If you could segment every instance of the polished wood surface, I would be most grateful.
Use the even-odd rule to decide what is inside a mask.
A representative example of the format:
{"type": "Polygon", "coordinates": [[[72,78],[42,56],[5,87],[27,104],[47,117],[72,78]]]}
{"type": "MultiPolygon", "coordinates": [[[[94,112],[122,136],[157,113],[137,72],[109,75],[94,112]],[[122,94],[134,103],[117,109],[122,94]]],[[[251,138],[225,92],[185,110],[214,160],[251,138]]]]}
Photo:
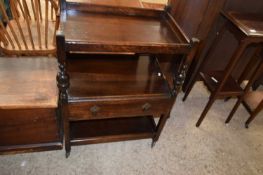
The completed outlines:
{"type": "Polygon", "coordinates": [[[57,107],[58,93],[56,85],[56,81],[55,77],[57,73],[57,64],[55,59],[49,58],[27,58],[23,59],[17,58],[9,58],[11,59],[4,58],[0,58],[0,109],[30,108],[53,108],[57,107]]]}
{"type": "MultiPolygon", "coordinates": [[[[240,86],[234,79],[231,75],[227,80],[222,89],[219,93],[218,96],[226,97],[227,96],[238,96],[243,94],[243,90],[240,86]]],[[[213,71],[215,72],[202,73],[201,71],[201,77],[205,84],[206,84],[210,91],[211,92],[215,91],[220,82],[222,81],[223,77],[223,71],[213,71]]]]}
{"type": "Polygon", "coordinates": [[[248,36],[261,37],[263,36],[263,15],[259,14],[248,13],[230,12],[226,13],[223,14],[231,21],[244,33],[248,36]]]}
{"type": "Polygon", "coordinates": [[[71,51],[78,50],[89,52],[92,51],[103,52],[107,51],[116,52],[126,51],[140,53],[154,52],[165,53],[172,53],[185,52],[189,51],[188,44],[189,44],[189,40],[172,17],[167,12],[160,10],[153,10],[134,8],[113,8],[98,6],[87,8],[90,11],[79,9],[78,11],[70,9],[83,7],[79,5],[75,5],[74,7],[69,6],[69,10],[67,10],[67,18],[63,25],[66,43],[68,43],[68,47],[66,49],[71,51]]]}
{"type": "Polygon", "coordinates": [[[164,113],[169,113],[170,108],[173,104],[173,98],[166,98],[162,99],[158,98],[157,99],[153,98],[135,99],[130,98],[132,97],[125,97],[125,96],[119,99],[117,98],[106,99],[87,102],[79,102],[71,103],[68,107],[69,119],[72,121],[86,120],[103,119],[121,117],[141,116],[150,115],[157,117],[161,116],[164,113]],[[93,110],[95,107],[96,111],[93,110]]]}
{"type": "Polygon", "coordinates": [[[171,8],[171,13],[175,19],[189,37],[196,37],[202,41],[206,40],[213,24],[218,16],[220,11],[226,0],[215,0],[217,1],[211,0],[169,0],[169,4],[171,8]]]}
{"type": "Polygon", "coordinates": [[[115,141],[124,140],[148,138],[154,138],[154,134],[159,130],[155,124],[152,124],[153,116],[158,117],[169,114],[171,108],[173,104],[174,100],[171,90],[160,69],[156,58],[147,56],[127,55],[104,55],[82,54],[68,54],[66,62],[67,66],[67,70],[70,78],[68,93],[67,116],[69,123],[69,131],[71,138],[70,144],[74,145],[115,141]],[[131,118],[136,116],[143,116],[141,117],[131,118]],[[149,121],[149,118],[144,116],[151,116],[149,121]]]}
{"type": "MultiPolygon", "coordinates": [[[[211,93],[209,100],[198,121],[195,126],[199,127],[215,100],[223,97],[227,98],[232,97],[237,97],[238,100],[233,109],[224,123],[229,123],[238,107],[242,103],[243,95],[247,92],[254,81],[256,77],[260,72],[261,64],[262,66],[261,60],[255,60],[255,58],[260,57],[261,49],[261,45],[260,45],[263,41],[263,35],[260,34],[261,27],[260,17],[257,15],[242,14],[233,12],[225,12],[221,13],[227,18],[227,20],[220,30],[217,37],[214,40],[211,46],[206,54],[206,57],[210,57],[214,52],[219,43],[222,38],[224,33],[229,32],[234,35],[238,42],[238,46],[234,51],[224,70],[215,74],[207,73],[201,73],[201,76],[205,83],[208,87],[211,93]],[[245,70],[243,70],[241,75],[239,79],[235,80],[232,76],[233,71],[235,67],[237,67],[238,63],[241,59],[247,47],[253,44],[257,45],[257,49],[254,53],[254,55],[248,64],[245,64],[245,70]],[[240,85],[246,76],[249,80],[249,82],[244,89],[240,88],[240,85]]],[[[185,94],[183,101],[187,98],[194,84],[198,77],[198,74],[192,76],[193,77],[186,87],[185,94]]],[[[202,68],[202,64],[206,64],[203,62],[199,66],[198,71],[202,68]]]]}
{"type": "MultiPolygon", "coordinates": [[[[222,70],[226,65],[234,50],[237,46],[237,42],[235,41],[235,37],[227,32],[224,35],[213,55],[209,57],[205,57],[205,54],[211,45],[214,39],[220,31],[222,25],[225,21],[225,18],[220,15],[220,11],[233,11],[246,14],[257,14],[262,15],[263,9],[262,11],[263,1],[253,0],[240,2],[240,0],[181,0],[170,0],[171,10],[172,14],[179,24],[189,37],[198,37],[201,41],[201,46],[199,52],[195,58],[191,66],[184,85],[183,90],[185,91],[186,86],[192,81],[194,75],[198,74],[198,69],[204,72],[215,70],[222,70]],[[205,60],[205,64],[202,64],[202,68],[199,68],[201,63],[204,62],[201,60],[205,60]]],[[[246,49],[244,53],[240,59],[240,61],[232,73],[234,78],[237,79],[241,74],[242,70],[244,70],[246,64],[250,59],[253,54],[255,47],[251,46],[246,49]]]]}
{"type": "Polygon", "coordinates": [[[62,143],[60,133],[60,127],[58,127],[58,122],[55,117],[56,115],[54,108],[47,109],[39,108],[32,109],[0,109],[0,154],[21,153],[26,152],[41,151],[58,149],[62,149],[62,143]]]}
{"type": "Polygon", "coordinates": [[[58,93],[56,85],[57,63],[54,58],[46,58],[0,58],[0,154],[13,153],[19,153],[37,151],[41,151],[58,149],[62,149],[60,119],[56,112],[56,110],[58,103],[58,93]]]}
{"type": "MultiPolygon", "coordinates": [[[[226,32],[222,38],[219,45],[218,46],[216,50],[215,48],[214,54],[209,57],[205,58],[206,62],[203,68],[202,67],[202,71],[206,71],[220,69],[222,70],[226,65],[232,54],[234,49],[237,47],[238,43],[236,42],[236,38],[232,35],[230,33],[226,32]]],[[[230,12],[236,12],[244,14],[252,14],[263,15],[263,9],[262,11],[263,1],[254,0],[246,1],[240,3],[240,0],[226,0],[225,4],[224,5],[221,10],[221,11],[230,12]]],[[[237,65],[232,74],[235,79],[239,78],[246,65],[249,61],[253,55],[256,48],[252,45],[245,49],[244,53],[240,59],[240,61],[237,65]]],[[[210,33],[206,45],[206,49],[210,47],[212,40],[216,37],[218,32],[220,32],[220,28],[224,23],[226,18],[225,18],[221,15],[218,14],[218,19],[216,20],[210,33]]]]}
{"type": "Polygon", "coordinates": [[[135,56],[111,55],[96,55],[74,54],[70,56],[69,55],[67,60],[69,76],[70,76],[70,87],[68,93],[68,97],[70,101],[76,99],[94,99],[101,98],[103,99],[112,97],[116,98],[125,96],[141,98],[145,96],[168,97],[172,94],[169,93],[169,88],[166,82],[155,58],[150,58],[146,56],[142,56],[138,58],[135,56]]]}
{"type": "Polygon", "coordinates": [[[157,142],[168,117],[175,99],[181,88],[189,65],[195,53],[198,40],[190,41],[167,10],[148,9],[129,7],[114,7],[107,5],[102,5],[83,3],[74,3],[62,0],[61,27],[62,31],[58,31],[57,36],[59,71],[57,81],[60,96],[59,101],[59,110],[62,114],[64,119],[64,127],[66,158],[70,155],[71,145],[146,138],[152,138],[152,146],[157,142]],[[163,54],[170,54],[181,64],[172,72],[172,86],[170,87],[160,68],[155,54],[163,54]],[[158,124],[153,124],[153,117],[159,118],[158,124]],[[151,131],[144,132],[149,127],[151,131]],[[141,55],[147,55],[144,59],[141,55]],[[84,54],[80,57],[79,53],[84,54]]]}

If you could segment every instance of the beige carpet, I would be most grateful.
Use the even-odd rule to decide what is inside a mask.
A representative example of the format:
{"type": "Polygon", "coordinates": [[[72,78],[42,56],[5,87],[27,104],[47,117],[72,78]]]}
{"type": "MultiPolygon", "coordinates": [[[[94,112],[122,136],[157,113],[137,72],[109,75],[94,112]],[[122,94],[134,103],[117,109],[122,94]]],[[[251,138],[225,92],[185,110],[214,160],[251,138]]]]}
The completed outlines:
{"type": "Polygon", "coordinates": [[[153,149],[150,148],[151,140],[130,141],[114,143],[90,145],[74,147],[69,158],[65,159],[64,150],[39,153],[31,153],[18,155],[0,156],[0,175],[18,174],[25,175],[36,175],[40,174],[47,175],[63,174],[68,175],[74,174],[97,175],[166,175],[172,174],[179,175],[204,175],[208,174],[219,175],[263,175],[263,117],[262,112],[248,130],[244,128],[244,123],[249,114],[241,106],[229,125],[225,125],[224,121],[235,101],[231,99],[229,102],[217,101],[212,108],[200,128],[196,128],[195,124],[208,98],[208,94],[201,83],[197,83],[185,104],[181,102],[182,94],[178,97],[177,103],[173,109],[171,118],[169,119],[159,140],[153,149]]]}

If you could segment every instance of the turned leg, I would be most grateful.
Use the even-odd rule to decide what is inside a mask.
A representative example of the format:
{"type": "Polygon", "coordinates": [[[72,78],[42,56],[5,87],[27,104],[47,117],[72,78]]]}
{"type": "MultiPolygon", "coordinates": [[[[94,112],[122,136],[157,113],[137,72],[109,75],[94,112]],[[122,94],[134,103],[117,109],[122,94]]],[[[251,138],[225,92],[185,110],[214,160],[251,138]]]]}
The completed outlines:
{"type": "Polygon", "coordinates": [[[68,158],[70,154],[71,149],[70,140],[70,130],[69,123],[68,119],[64,119],[64,132],[65,144],[66,158],[68,158]]]}
{"type": "Polygon", "coordinates": [[[263,110],[263,99],[260,104],[258,106],[252,113],[250,117],[248,119],[245,124],[245,127],[248,128],[250,123],[254,120],[258,113],[261,112],[262,108],[263,110]]]}
{"type": "Polygon", "coordinates": [[[151,147],[153,148],[158,140],[163,129],[167,119],[169,115],[163,115],[161,116],[156,129],[156,133],[152,140],[152,142],[151,147]]]}
{"type": "Polygon", "coordinates": [[[234,107],[226,120],[225,123],[229,123],[233,116],[236,111],[241,103],[242,103],[243,98],[241,97],[239,97],[234,107]]]}
{"type": "Polygon", "coordinates": [[[196,127],[199,127],[204,119],[207,113],[216,99],[214,96],[212,98],[211,96],[208,102],[201,115],[199,119],[196,124],[196,127]]]}

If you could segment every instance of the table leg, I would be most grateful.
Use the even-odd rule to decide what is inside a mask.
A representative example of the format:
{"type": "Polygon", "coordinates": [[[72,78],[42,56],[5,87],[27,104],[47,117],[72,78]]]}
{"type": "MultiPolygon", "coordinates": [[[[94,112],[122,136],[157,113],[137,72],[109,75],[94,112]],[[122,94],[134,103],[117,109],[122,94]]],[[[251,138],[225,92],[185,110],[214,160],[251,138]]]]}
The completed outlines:
{"type": "Polygon", "coordinates": [[[155,144],[158,140],[163,129],[167,119],[169,115],[162,115],[160,118],[160,119],[157,126],[156,133],[152,140],[152,144],[151,146],[152,148],[156,145],[155,144]]]}

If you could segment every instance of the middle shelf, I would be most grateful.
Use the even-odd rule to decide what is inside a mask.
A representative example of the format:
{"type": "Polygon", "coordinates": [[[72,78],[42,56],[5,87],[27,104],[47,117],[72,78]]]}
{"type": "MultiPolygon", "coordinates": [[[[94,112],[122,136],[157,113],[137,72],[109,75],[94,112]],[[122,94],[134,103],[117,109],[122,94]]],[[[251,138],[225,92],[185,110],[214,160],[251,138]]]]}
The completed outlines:
{"type": "Polygon", "coordinates": [[[161,71],[157,60],[148,56],[126,55],[102,55],[72,54],[67,57],[67,68],[70,78],[70,86],[68,92],[68,98],[70,103],[79,100],[83,101],[95,99],[116,98],[120,98],[124,97],[129,98],[145,98],[149,97],[156,98],[166,98],[171,96],[171,91],[165,78],[165,77],[161,71]]]}

